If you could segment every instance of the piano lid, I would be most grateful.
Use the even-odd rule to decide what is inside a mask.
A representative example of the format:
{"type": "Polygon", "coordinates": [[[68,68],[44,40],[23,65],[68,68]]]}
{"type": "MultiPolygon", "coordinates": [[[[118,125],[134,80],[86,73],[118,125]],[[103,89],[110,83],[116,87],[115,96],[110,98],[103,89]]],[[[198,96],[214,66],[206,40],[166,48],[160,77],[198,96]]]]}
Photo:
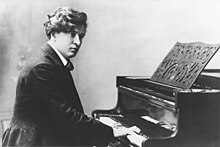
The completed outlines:
{"type": "Polygon", "coordinates": [[[200,42],[187,43],[183,43],[177,42],[171,50],[167,55],[154,73],[151,78],[151,80],[178,87],[185,89],[189,89],[193,84],[196,79],[220,47],[220,44],[207,44],[200,42]]]}

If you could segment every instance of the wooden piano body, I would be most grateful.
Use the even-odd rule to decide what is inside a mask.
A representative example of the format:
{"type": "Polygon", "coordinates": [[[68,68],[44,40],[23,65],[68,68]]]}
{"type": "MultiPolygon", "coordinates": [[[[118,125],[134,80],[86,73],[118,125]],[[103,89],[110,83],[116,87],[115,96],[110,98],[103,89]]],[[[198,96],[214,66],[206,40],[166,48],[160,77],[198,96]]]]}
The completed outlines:
{"type": "MultiPolygon", "coordinates": [[[[220,146],[220,69],[203,69],[208,62],[208,61],[202,63],[202,68],[201,68],[192,74],[190,79],[187,72],[184,72],[184,76],[175,72],[171,72],[165,76],[160,73],[161,80],[157,77],[158,69],[165,65],[163,61],[160,66],[151,78],[147,77],[121,76],[117,76],[118,100],[116,107],[110,110],[95,110],[92,114],[94,118],[108,117],[118,122],[127,127],[136,126],[141,129],[140,135],[144,136],[149,139],[143,143],[143,146],[150,147],[216,147],[220,146]],[[175,80],[181,75],[183,80],[179,83],[174,83],[179,80],[175,80]]],[[[111,145],[114,146],[135,146],[124,137],[116,138],[111,145]]],[[[220,46],[216,45],[216,50],[209,56],[209,61],[220,46]]],[[[189,62],[195,65],[194,59],[189,62]]],[[[202,43],[196,43],[196,47],[202,43]]],[[[164,73],[167,72],[167,67],[164,71],[164,73]]],[[[195,44],[190,44],[195,48],[195,44]]],[[[193,69],[196,69],[193,65],[192,65],[193,69]]],[[[183,45],[190,45],[188,44],[180,44],[183,45]]],[[[177,43],[174,48],[179,44],[177,43]]]]}

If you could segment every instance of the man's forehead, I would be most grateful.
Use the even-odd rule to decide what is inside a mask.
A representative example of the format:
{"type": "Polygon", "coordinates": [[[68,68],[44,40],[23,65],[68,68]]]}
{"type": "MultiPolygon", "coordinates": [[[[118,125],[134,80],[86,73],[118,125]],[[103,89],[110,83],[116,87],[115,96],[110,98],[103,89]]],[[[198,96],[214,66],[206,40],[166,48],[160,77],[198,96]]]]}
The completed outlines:
{"type": "Polygon", "coordinates": [[[73,31],[75,33],[82,34],[86,34],[86,30],[85,26],[81,25],[80,26],[76,26],[73,31]]]}

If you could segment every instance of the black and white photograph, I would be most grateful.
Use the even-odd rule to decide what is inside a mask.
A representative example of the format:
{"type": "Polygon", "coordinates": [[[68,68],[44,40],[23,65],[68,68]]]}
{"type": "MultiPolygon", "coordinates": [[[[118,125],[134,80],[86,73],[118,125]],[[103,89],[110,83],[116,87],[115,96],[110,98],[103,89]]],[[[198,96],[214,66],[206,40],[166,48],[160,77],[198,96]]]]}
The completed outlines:
{"type": "Polygon", "coordinates": [[[37,146],[47,147],[58,146],[87,147],[220,147],[220,13],[220,1],[215,0],[71,0],[0,0],[0,147],[24,147],[37,146]]]}

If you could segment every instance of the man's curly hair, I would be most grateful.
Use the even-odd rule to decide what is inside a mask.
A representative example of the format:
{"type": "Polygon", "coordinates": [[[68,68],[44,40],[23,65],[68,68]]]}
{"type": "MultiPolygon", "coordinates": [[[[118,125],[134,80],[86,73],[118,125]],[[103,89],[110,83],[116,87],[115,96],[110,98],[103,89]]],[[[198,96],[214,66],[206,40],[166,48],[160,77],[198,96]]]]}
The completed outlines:
{"type": "Polygon", "coordinates": [[[86,30],[87,26],[87,17],[86,13],[82,12],[75,11],[74,9],[68,7],[64,7],[62,8],[58,8],[55,12],[50,15],[48,15],[48,18],[44,24],[45,28],[45,31],[48,38],[50,39],[51,35],[53,35],[55,32],[58,33],[62,32],[67,33],[72,32],[77,26],[81,26],[83,25],[86,30]]]}

